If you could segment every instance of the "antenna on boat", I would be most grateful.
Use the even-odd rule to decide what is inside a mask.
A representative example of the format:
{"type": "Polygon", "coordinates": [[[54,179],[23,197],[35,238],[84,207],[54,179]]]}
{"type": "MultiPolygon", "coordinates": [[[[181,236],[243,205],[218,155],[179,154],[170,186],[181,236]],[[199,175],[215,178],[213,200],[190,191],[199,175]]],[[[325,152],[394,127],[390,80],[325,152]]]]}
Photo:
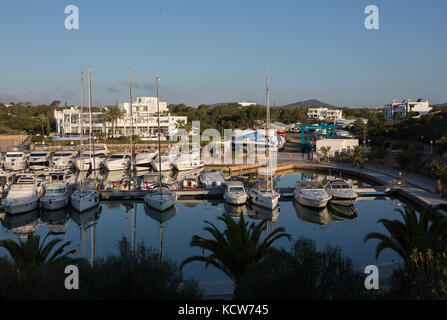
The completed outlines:
{"type": "MultiPolygon", "coordinates": [[[[269,157],[270,157],[270,149],[269,136],[270,116],[270,110],[269,93],[270,95],[269,86],[269,78],[270,74],[268,73],[267,72],[266,81],[266,111],[267,115],[266,134],[266,140],[269,157]]],[[[269,176],[267,179],[267,190],[270,182],[270,191],[273,191],[273,180],[271,176],[271,166],[269,161],[268,160],[269,172],[269,176]],[[269,179],[270,177],[270,181],[268,181],[269,179]]]]}
{"type": "Polygon", "coordinates": [[[131,171],[133,171],[133,137],[134,133],[133,118],[133,116],[132,97],[130,71],[130,65],[128,68],[128,76],[129,96],[130,111],[131,121],[131,127],[130,146],[130,154],[131,152],[130,167],[131,171]]]}
{"type": "MultiPolygon", "coordinates": [[[[91,109],[92,105],[91,88],[91,69],[89,64],[88,69],[88,104],[89,108],[90,128],[90,135],[89,133],[90,141],[90,159],[92,158],[92,152],[94,152],[94,141],[93,132],[92,115],[92,111],[91,109]]],[[[93,170],[94,176],[96,179],[96,168],[95,157],[93,154],[93,170]]]]}

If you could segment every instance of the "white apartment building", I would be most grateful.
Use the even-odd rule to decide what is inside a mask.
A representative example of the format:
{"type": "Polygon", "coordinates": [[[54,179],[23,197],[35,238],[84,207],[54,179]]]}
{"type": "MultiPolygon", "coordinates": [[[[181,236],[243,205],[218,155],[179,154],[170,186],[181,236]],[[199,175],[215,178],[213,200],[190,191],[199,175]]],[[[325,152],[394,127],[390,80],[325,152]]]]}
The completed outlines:
{"type": "Polygon", "coordinates": [[[415,103],[411,98],[407,100],[409,101],[404,101],[400,103],[397,103],[395,98],[391,104],[385,105],[385,116],[388,121],[394,121],[394,114],[399,113],[401,114],[402,118],[406,118],[407,114],[410,112],[416,112],[420,115],[424,115],[430,112],[432,109],[429,104],[428,100],[422,101],[422,99],[418,99],[415,103]]]}
{"type": "Polygon", "coordinates": [[[331,109],[324,107],[320,107],[322,108],[309,108],[307,115],[308,117],[313,119],[324,120],[333,121],[343,119],[343,117],[342,110],[335,109],[331,109]]]}
{"type": "MultiPolygon", "coordinates": [[[[158,136],[158,117],[156,113],[157,108],[156,103],[157,98],[149,97],[140,97],[132,104],[133,114],[133,122],[134,134],[147,138],[154,138],[158,136]]],[[[123,103],[119,105],[125,116],[121,119],[118,119],[113,127],[111,121],[103,121],[103,116],[102,112],[92,112],[92,122],[93,132],[106,134],[110,136],[113,135],[112,126],[115,136],[130,135],[132,126],[132,121],[129,103],[123,103]]],[[[80,107],[71,107],[69,108],[62,108],[54,111],[54,116],[56,120],[57,133],[60,135],[78,135],[81,133],[80,124],[80,107]]],[[[160,131],[163,136],[167,136],[175,134],[178,124],[182,122],[187,123],[187,116],[177,116],[167,113],[167,102],[160,102],[160,131]]],[[[83,122],[83,134],[88,134],[90,130],[90,116],[86,107],[82,116],[83,122]]]]}
{"type": "Polygon", "coordinates": [[[257,104],[254,102],[246,101],[242,101],[237,103],[243,107],[250,106],[254,106],[257,104]]]}

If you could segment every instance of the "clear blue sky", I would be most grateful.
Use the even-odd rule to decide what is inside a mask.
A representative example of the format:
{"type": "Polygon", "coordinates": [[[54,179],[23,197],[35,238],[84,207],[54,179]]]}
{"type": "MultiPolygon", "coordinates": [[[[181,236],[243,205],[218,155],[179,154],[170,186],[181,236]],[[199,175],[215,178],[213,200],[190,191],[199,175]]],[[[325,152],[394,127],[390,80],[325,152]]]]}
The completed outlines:
{"type": "Polygon", "coordinates": [[[135,84],[134,95],[153,95],[155,75],[161,76],[161,98],[169,103],[183,103],[195,106],[204,103],[247,100],[265,103],[265,75],[268,70],[271,74],[271,101],[279,105],[312,98],[340,106],[380,106],[396,98],[428,98],[431,103],[447,102],[447,23],[447,1],[443,0],[337,0],[270,1],[256,0],[108,1],[42,0],[38,1],[2,0],[0,4],[0,101],[29,100],[36,103],[47,102],[57,99],[73,104],[79,103],[79,67],[91,64],[93,72],[93,103],[104,105],[127,100],[127,65],[131,66],[135,84]],[[80,12],[80,29],[69,31],[64,28],[65,5],[77,5],[80,12]],[[380,11],[380,30],[366,30],[364,8],[370,4],[377,5],[380,11]]]}

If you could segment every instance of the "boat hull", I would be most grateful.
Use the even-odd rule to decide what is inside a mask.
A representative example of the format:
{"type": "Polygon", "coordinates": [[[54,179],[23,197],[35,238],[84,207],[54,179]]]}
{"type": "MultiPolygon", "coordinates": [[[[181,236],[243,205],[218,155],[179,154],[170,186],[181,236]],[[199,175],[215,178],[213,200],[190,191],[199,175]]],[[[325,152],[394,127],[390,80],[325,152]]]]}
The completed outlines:
{"type": "Polygon", "coordinates": [[[250,201],[254,204],[261,207],[272,210],[276,208],[278,206],[280,195],[276,196],[270,197],[259,195],[255,193],[251,193],[250,196],[250,201]]]}
{"type": "Polygon", "coordinates": [[[83,212],[88,210],[98,205],[99,204],[100,196],[99,192],[98,192],[93,196],[85,197],[81,197],[81,198],[74,195],[72,195],[71,200],[71,204],[74,209],[79,212],[83,212]]]}
{"type": "Polygon", "coordinates": [[[303,196],[299,194],[294,193],[294,197],[296,201],[300,204],[304,206],[318,208],[322,208],[326,207],[329,200],[330,199],[320,199],[322,200],[314,199],[310,199],[303,196]]]}
{"type": "Polygon", "coordinates": [[[6,213],[13,215],[15,214],[19,214],[31,211],[37,208],[38,206],[38,199],[34,199],[34,200],[19,204],[14,204],[2,205],[6,213]]]}
{"type": "Polygon", "coordinates": [[[42,208],[43,208],[46,210],[57,210],[63,208],[69,204],[69,197],[67,196],[63,197],[59,199],[47,199],[45,196],[40,200],[41,204],[42,208]]]}
{"type": "Polygon", "coordinates": [[[164,198],[165,199],[160,199],[157,197],[151,196],[150,194],[145,196],[145,203],[150,207],[159,211],[165,211],[170,208],[174,206],[175,202],[175,198],[173,196],[164,198]]]}

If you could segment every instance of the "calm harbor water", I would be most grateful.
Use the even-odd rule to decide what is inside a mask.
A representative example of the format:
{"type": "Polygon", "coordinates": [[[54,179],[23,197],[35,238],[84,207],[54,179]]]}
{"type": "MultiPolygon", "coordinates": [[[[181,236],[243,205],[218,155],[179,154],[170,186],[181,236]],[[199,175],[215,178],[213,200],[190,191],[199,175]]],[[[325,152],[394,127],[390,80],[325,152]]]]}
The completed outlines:
{"type": "MultiPolygon", "coordinates": [[[[192,255],[202,254],[200,249],[190,247],[189,243],[193,235],[209,236],[203,229],[205,219],[223,228],[223,224],[216,219],[225,212],[236,214],[242,212],[249,221],[259,221],[266,213],[249,205],[237,208],[225,204],[220,200],[205,200],[185,199],[177,201],[175,210],[161,214],[155,212],[144,205],[143,201],[103,201],[98,208],[86,213],[76,214],[67,209],[55,212],[32,212],[17,216],[3,216],[0,228],[0,239],[16,239],[24,233],[32,231],[44,236],[49,230],[60,231],[59,235],[52,236],[71,241],[71,247],[77,251],[76,255],[83,256],[87,258],[102,257],[117,251],[117,244],[124,234],[136,246],[141,241],[158,252],[161,248],[164,259],[168,257],[180,263],[184,259],[192,255]]],[[[294,201],[281,201],[279,211],[275,212],[269,225],[269,230],[282,226],[292,236],[293,240],[282,239],[276,242],[274,246],[289,249],[293,242],[301,236],[313,239],[320,250],[328,244],[341,247],[343,254],[352,259],[355,266],[360,267],[370,264],[388,263],[398,259],[397,255],[389,250],[384,250],[378,260],[375,259],[376,240],[363,243],[364,236],[371,232],[385,232],[385,228],[376,222],[381,218],[400,219],[400,215],[393,209],[402,208],[406,204],[398,199],[381,197],[375,198],[360,198],[355,205],[356,211],[354,218],[348,219],[343,209],[331,206],[321,211],[316,211],[302,207],[294,201]]],[[[185,266],[184,273],[185,278],[192,277],[200,281],[228,279],[223,273],[211,266],[206,270],[203,263],[195,262],[185,266]]],[[[293,172],[275,178],[277,187],[294,186],[297,180],[312,178],[324,179],[324,176],[308,173],[293,172]]],[[[6,254],[5,249],[0,249],[0,255],[6,254]]]]}

